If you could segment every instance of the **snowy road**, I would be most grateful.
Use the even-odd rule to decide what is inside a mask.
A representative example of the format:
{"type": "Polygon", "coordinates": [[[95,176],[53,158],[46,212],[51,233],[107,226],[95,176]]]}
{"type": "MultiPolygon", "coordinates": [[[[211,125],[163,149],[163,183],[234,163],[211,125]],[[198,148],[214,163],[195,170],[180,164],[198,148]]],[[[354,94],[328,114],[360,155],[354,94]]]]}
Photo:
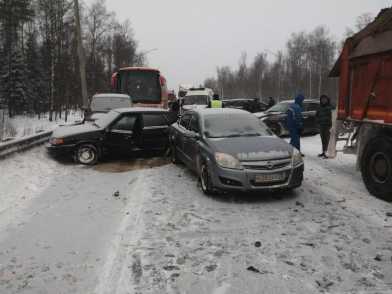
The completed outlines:
{"type": "Polygon", "coordinates": [[[0,293],[57,293],[99,294],[152,293],[269,293],[392,293],[392,217],[386,217],[392,210],[392,205],[371,197],[367,192],[355,167],[354,158],[345,156],[334,160],[319,160],[316,155],[318,151],[318,136],[304,139],[304,151],[306,155],[306,172],[304,185],[294,193],[270,195],[237,195],[214,197],[205,197],[198,188],[196,178],[183,167],[170,165],[161,160],[149,160],[122,163],[114,162],[102,164],[92,168],[57,162],[47,158],[42,147],[0,162],[0,293]]]}

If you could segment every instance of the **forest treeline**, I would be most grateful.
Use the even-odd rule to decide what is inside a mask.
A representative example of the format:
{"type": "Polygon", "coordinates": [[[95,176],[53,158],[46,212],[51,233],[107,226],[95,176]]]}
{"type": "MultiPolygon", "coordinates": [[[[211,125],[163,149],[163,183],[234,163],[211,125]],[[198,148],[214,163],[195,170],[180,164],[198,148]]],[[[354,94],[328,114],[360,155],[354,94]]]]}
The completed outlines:
{"type": "MultiPolygon", "coordinates": [[[[61,110],[75,108],[82,104],[78,52],[73,0],[0,0],[0,104],[7,109],[10,116],[17,114],[29,112],[37,113],[50,112],[50,116],[60,114],[61,110]]],[[[80,6],[84,53],[86,60],[86,67],[88,94],[110,90],[110,81],[111,75],[115,69],[125,66],[144,65],[144,54],[137,51],[138,47],[129,20],[120,23],[114,13],[107,9],[105,0],[96,0],[89,5],[82,2],[80,6]]]]}
{"type": "MultiPolygon", "coordinates": [[[[246,53],[242,53],[238,67],[234,69],[229,66],[222,66],[217,68],[216,76],[205,80],[204,85],[216,91],[226,98],[262,98],[273,97],[278,100],[291,98],[300,92],[309,98],[316,98],[323,94],[329,95],[332,99],[336,99],[338,83],[336,79],[328,78],[329,73],[333,66],[343,44],[343,40],[338,42],[325,26],[320,26],[309,32],[292,33],[284,49],[276,52],[265,50],[257,54],[252,61],[248,62],[246,53]]],[[[360,30],[373,20],[373,16],[367,13],[358,17],[354,28],[347,28],[344,38],[352,36],[354,32],[360,30]]]]}

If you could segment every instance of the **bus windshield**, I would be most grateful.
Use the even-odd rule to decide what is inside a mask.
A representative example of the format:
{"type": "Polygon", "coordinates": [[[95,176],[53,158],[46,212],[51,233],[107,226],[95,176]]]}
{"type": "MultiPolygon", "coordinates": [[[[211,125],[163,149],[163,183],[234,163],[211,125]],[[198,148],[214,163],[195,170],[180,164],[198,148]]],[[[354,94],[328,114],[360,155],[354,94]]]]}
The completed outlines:
{"type": "Polygon", "coordinates": [[[159,77],[159,73],[155,71],[149,71],[133,70],[131,71],[124,71],[120,72],[120,91],[129,95],[132,97],[133,102],[137,103],[140,102],[153,102],[160,103],[161,97],[161,89],[159,77]]]}

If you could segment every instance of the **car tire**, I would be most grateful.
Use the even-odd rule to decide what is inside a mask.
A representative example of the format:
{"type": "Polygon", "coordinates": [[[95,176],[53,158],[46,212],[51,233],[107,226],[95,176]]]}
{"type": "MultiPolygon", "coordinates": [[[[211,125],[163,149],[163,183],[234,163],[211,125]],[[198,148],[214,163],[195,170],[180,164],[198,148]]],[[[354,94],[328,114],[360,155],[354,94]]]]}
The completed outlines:
{"type": "Polygon", "coordinates": [[[363,153],[361,161],[361,171],[363,180],[369,192],[373,195],[383,200],[392,201],[392,142],[386,138],[381,137],[369,141],[363,153]]]}
{"type": "Polygon", "coordinates": [[[170,149],[170,159],[172,163],[176,165],[181,163],[180,158],[179,160],[178,156],[175,146],[172,145],[170,149]]]}
{"type": "Polygon", "coordinates": [[[208,195],[212,195],[215,194],[216,190],[213,185],[211,178],[210,172],[209,171],[208,166],[204,161],[201,165],[200,172],[200,182],[201,188],[204,194],[208,195]]]}
{"type": "Polygon", "coordinates": [[[99,152],[96,146],[92,144],[82,144],[77,147],[77,148],[75,152],[75,158],[78,163],[85,165],[95,165],[98,161],[99,152]]]}

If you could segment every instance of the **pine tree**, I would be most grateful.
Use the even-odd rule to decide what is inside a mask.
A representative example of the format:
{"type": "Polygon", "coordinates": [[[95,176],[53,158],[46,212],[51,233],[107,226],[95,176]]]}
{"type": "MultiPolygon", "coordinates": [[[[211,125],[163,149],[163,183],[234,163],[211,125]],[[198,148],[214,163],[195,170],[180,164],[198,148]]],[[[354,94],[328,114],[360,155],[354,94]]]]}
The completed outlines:
{"type": "Polygon", "coordinates": [[[33,12],[31,8],[31,0],[0,0],[0,14],[1,36],[4,41],[2,50],[5,60],[1,70],[2,94],[8,105],[9,113],[11,117],[14,113],[21,112],[26,106],[26,99],[27,101],[26,91],[25,68],[23,54],[21,50],[23,43],[19,38],[23,31],[23,25],[33,17],[33,12]]]}
{"type": "Polygon", "coordinates": [[[45,97],[45,86],[43,76],[42,68],[41,57],[39,53],[37,41],[37,33],[34,31],[28,35],[26,46],[26,56],[25,60],[26,64],[27,89],[28,101],[28,108],[36,113],[41,113],[44,109],[45,101],[47,101],[47,97],[45,97]]]}

